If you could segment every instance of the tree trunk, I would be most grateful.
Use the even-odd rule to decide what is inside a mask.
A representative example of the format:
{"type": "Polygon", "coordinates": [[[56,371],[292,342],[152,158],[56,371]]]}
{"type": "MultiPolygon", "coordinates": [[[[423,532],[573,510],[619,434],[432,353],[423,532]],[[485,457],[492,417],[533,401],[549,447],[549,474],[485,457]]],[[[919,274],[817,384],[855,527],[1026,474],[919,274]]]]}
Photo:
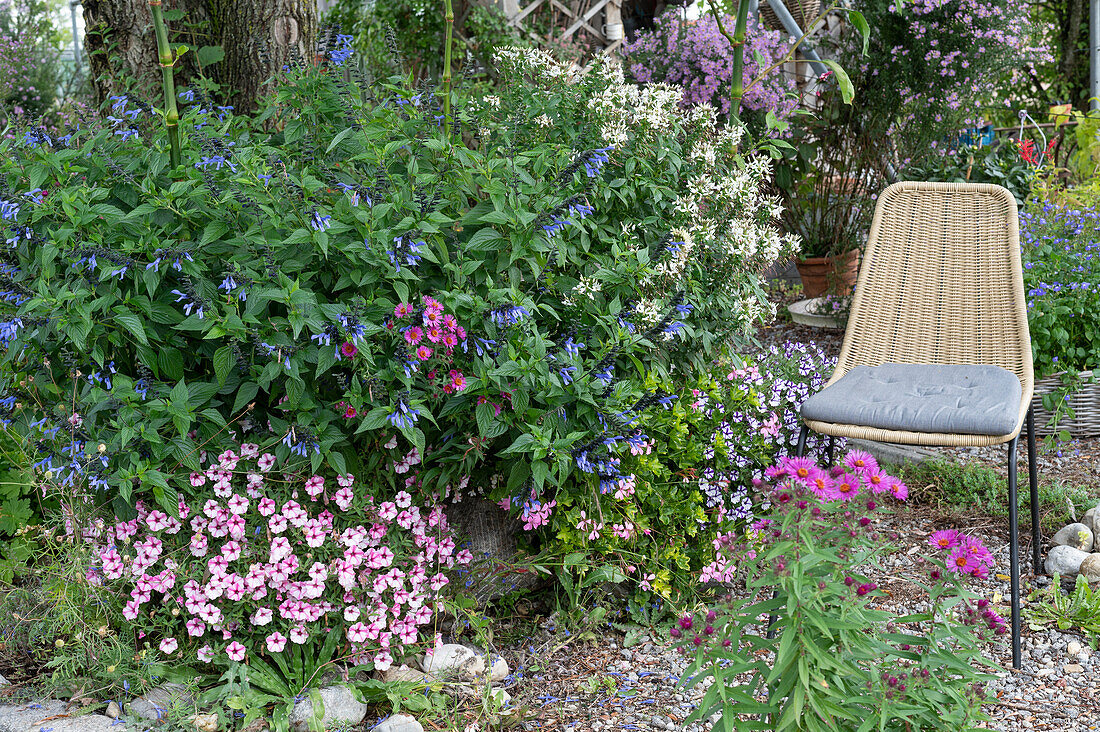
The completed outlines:
{"type": "MultiPolygon", "coordinates": [[[[232,105],[239,114],[252,112],[265,89],[265,82],[288,62],[298,59],[311,61],[316,29],[316,0],[164,0],[165,10],[179,9],[185,12],[182,20],[168,21],[171,44],[184,43],[193,51],[184,55],[177,64],[177,86],[190,86],[199,72],[195,51],[204,46],[220,46],[225,54],[223,60],[202,68],[204,74],[220,85],[219,97],[224,104],[232,105]]],[[[95,91],[99,102],[124,91],[123,76],[133,80],[133,90],[145,100],[160,100],[159,67],[148,0],[85,0],[83,4],[86,27],[85,46],[95,91]]]]}

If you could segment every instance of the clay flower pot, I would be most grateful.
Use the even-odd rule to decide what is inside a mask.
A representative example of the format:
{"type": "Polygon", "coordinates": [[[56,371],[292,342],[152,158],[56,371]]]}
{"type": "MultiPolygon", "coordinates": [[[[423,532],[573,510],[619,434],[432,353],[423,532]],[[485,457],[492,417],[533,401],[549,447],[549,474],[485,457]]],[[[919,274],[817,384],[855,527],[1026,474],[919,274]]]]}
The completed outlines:
{"type": "Polygon", "coordinates": [[[804,297],[814,298],[828,293],[839,296],[851,295],[857,277],[860,259],[858,250],[851,250],[838,256],[810,257],[796,261],[796,266],[802,280],[804,297]]]}

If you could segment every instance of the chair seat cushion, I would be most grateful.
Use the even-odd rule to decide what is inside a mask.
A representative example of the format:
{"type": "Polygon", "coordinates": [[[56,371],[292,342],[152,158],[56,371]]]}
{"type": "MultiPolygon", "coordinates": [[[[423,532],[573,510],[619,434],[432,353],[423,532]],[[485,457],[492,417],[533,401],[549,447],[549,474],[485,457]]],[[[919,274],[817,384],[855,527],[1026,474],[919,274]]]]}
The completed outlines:
{"type": "Polygon", "coordinates": [[[999,436],[1011,434],[1016,428],[1022,397],[1021,383],[1015,374],[1002,368],[988,365],[928,365],[887,363],[876,367],[857,366],[836,382],[808,399],[801,407],[801,416],[808,420],[892,430],[928,433],[999,436]]]}

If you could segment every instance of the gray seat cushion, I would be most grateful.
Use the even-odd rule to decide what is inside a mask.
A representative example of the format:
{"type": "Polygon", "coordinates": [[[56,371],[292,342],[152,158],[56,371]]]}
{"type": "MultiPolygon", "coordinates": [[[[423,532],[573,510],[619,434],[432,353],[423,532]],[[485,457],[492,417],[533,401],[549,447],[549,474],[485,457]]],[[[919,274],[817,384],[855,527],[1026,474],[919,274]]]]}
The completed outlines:
{"type": "Polygon", "coordinates": [[[940,365],[884,364],[876,367],[857,366],[839,380],[808,399],[801,407],[802,418],[816,421],[912,432],[998,436],[1010,434],[1015,430],[1021,404],[1022,390],[1018,377],[1006,369],[988,365],[940,365]]]}

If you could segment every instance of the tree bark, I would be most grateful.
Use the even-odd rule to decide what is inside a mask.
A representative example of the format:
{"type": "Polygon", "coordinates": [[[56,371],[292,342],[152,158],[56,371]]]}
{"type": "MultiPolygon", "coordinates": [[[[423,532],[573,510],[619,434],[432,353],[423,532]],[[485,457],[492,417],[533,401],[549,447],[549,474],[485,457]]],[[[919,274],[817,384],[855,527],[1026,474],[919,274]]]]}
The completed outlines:
{"type": "MultiPolygon", "coordinates": [[[[184,20],[168,22],[172,45],[183,43],[193,49],[179,60],[176,72],[177,85],[190,87],[200,71],[194,51],[203,46],[220,46],[224,52],[224,59],[200,70],[220,86],[219,96],[221,103],[232,105],[239,114],[252,112],[265,89],[265,82],[286,64],[299,60],[312,61],[317,16],[315,0],[164,0],[165,10],[179,9],[184,11],[184,20]]],[[[86,0],[83,4],[86,28],[85,49],[97,98],[100,103],[125,89],[124,78],[132,80],[131,90],[147,100],[158,99],[159,68],[148,0],[86,0]]]]}

